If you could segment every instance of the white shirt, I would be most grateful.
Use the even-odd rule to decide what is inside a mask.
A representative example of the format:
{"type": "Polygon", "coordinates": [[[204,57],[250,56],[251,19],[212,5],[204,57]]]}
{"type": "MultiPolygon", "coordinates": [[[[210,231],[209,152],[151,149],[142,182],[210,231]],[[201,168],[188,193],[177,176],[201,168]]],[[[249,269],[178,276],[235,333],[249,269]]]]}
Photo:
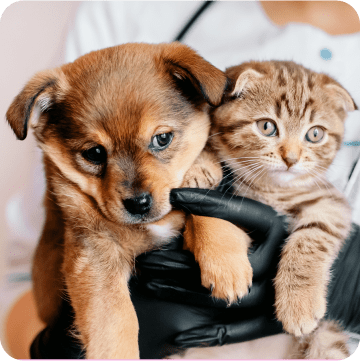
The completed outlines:
{"type": "MultiPolygon", "coordinates": [[[[292,23],[284,27],[278,27],[271,22],[258,2],[232,1],[228,2],[215,2],[201,15],[184,37],[183,42],[199,52],[207,60],[221,69],[250,60],[292,60],[315,71],[327,73],[338,81],[347,89],[355,101],[360,107],[360,33],[334,36],[307,24],[292,23]],[[332,55],[330,60],[325,60],[321,55],[322,50],[332,55]]],[[[73,27],[69,34],[66,46],[66,61],[72,61],[81,55],[91,51],[128,42],[143,42],[156,43],[173,41],[184,26],[202,4],[194,1],[134,2],[127,1],[115,2],[91,2],[81,2],[73,27]]],[[[360,155],[360,111],[351,112],[346,121],[344,143],[328,172],[328,179],[346,195],[353,209],[353,221],[360,224],[360,161],[353,167],[360,155]]]]}

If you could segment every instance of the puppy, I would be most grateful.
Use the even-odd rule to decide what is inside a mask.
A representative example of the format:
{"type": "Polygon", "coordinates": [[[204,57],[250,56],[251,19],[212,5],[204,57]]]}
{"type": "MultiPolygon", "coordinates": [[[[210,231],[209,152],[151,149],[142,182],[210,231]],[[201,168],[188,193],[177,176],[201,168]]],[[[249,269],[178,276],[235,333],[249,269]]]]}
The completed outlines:
{"type": "MultiPolygon", "coordinates": [[[[75,325],[86,351],[86,358],[115,359],[139,358],[138,343],[138,321],[128,292],[128,280],[134,266],[134,258],[141,253],[163,245],[184,227],[185,214],[171,209],[169,194],[171,189],[182,186],[210,187],[220,181],[222,174],[210,151],[204,150],[210,127],[208,109],[220,103],[226,83],[224,74],[186,46],[179,43],[154,45],[144,44],[127,44],[92,52],[69,64],[36,74],[14,100],[6,114],[7,120],[18,138],[24,140],[30,125],[33,129],[38,145],[42,149],[47,188],[45,196],[46,220],[34,260],[33,273],[34,292],[40,318],[47,324],[57,317],[64,290],[68,294],[75,312],[75,325]]],[[[229,244],[218,245],[191,238],[190,230],[186,248],[193,251],[201,267],[206,268],[202,274],[203,285],[214,286],[214,296],[233,300],[239,294],[234,279],[243,280],[242,274],[237,274],[238,259],[229,265],[225,257],[218,259],[221,248],[234,250],[229,244]],[[226,287],[221,286],[221,279],[231,280],[226,287]]],[[[201,227],[201,216],[197,222],[201,227]]]]}

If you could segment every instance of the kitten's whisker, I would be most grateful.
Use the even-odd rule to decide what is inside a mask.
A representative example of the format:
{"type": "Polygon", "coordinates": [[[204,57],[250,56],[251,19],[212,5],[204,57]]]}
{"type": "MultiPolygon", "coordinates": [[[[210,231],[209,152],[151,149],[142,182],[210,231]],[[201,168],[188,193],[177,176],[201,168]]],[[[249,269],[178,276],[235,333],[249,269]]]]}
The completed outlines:
{"type": "MultiPolygon", "coordinates": [[[[221,160],[215,163],[215,164],[224,163],[226,164],[222,167],[224,167],[228,165],[225,163],[231,160],[238,160],[242,158],[237,157],[235,158],[230,158],[223,160],[221,160]]],[[[257,158],[256,156],[255,158],[257,158]]]]}
{"type": "Polygon", "coordinates": [[[248,189],[249,189],[255,180],[257,176],[261,173],[263,169],[261,169],[262,167],[261,165],[259,172],[258,172],[251,178],[252,180],[248,186],[247,190],[246,189],[246,193],[248,189]]]}
{"type": "Polygon", "coordinates": [[[330,195],[332,195],[331,189],[330,189],[326,183],[326,180],[323,179],[318,177],[318,176],[314,174],[314,175],[320,182],[324,184],[325,188],[326,188],[330,195]]]}
{"type": "MultiPolygon", "coordinates": [[[[232,184],[236,182],[236,181],[239,177],[238,174],[235,178],[231,178],[230,180],[225,183],[223,183],[223,186],[225,186],[230,183],[231,183],[230,185],[225,192],[226,192],[231,188],[232,184]]],[[[233,174],[229,174],[227,175],[223,178],[223,180],[227,178],[233,174]]]]}
{"type": "Polygon", "coordinates": [[[241,164],[242,165],[238,164],[236,168],[232,168],[237,170],[242,169],[248,169],[254,166],[260,165],[260,162],[255,162],[257,163],[241,164]]]}
{"type": "Polygon", "coordinates": [[[233,168],[230,173],[223,177],[226,178],[230,176],[240,170],[243,169],[249,170],[250,169],[254,166],[258,165],[256,164],[251,164],[253,165],[239,166],[237,168],[233,168]]]}
{"type": "Polygon", "coordinates": [[[224,132],[219,132],[214,134],[213,134],[208,137],[208,139],[216,135],[221,134],[224,132]]]}
{"type": "Polygon", "coordinates": [[[239,191],[239,189],[242,185],[247,179],[249,177],[255,172],[263,166],[261,165],[257,166],[256,166],[244,173],[240,175],[239,176],[237,180],[243,178],[243,179],[239,185],[238,186],[235,193],[238,193],[239,191]]]}
{"type": "Polygon", "coordinates": [[[256,170],[262,167],[262,165],[260,164],[255,164],[257,165],[252,165],[248,167],[245,167],[246,171],[242,173],[238,176],[243,177],[245,177],[246,178],[248,174],[250,174],[254,172],[256,170]]]}
{"type": "Polygon", "coordinates": [[[342,164],[332,162],[329,166],[330,167],[326,168],[327,170],[332,166],[334,166],[344,168],[349,168],[349,166],[342,164]]]}
{"type": "Polygon", "coordinates": [[[252,164],[246,165],[235,167],[237,168],[233,168],[234,173],[235,172],[239,172],[238,171],[243,169],[243,170],[247,171],[248,170],[254,169],[252,168],[256,167],[260,165],[260,163],[256,163],[252,164]]]}
{"type": "Polygon", "coordinates": [[[243,156],[235,158],[239,160],[242,159],[260,159],[260,157],[258,156],[244,157],[243,156]]]}
{"type": "Polygon", "coordinates": [[[258,166],[253,166],[248,168],[246,167],[241,167],[236,169],[236,171],[241,170],[239,169],[244,169],[248,170],[244,173],[240,173],[242,174],[238,175],[233,179],[232,179],[228,182],[223,185],[225,185],[229,183],[232,183],[226,190],[225,193],[231,188],[232,184],[235,184],[239,178],[240,179],[243,176],[250,172],[250,173],[258,166]]]}
{"type": "Polygon", "coordinates": [[[234,160],[247,159],[259,159],[259,157],[236,157],[232,158],[228,158],[223,160],[223,162],[226,162],[230,160],[234,160]]]}
{"type": "Polygon", "coordinates": [[[325,174],[329,171],[330,171],[334,172],[335,170],[331,168],[327,168],[317,164],[316,163],[315,167],[318,168],[325,174]]]}
{"type": "Polygon", "coordinates": [[[236,163],[238,164],[251,164],[260,163],[260,162],[253,160],[241,160],[236,163]]]}
{"type": "Polygon", "coordinates": [[[311,170],[315,172],[318,169],[316,168],[320,168],[321,173],[316,173],[320,176],[325,178],[323,179],[326,179],[326,171],[329,170],[319,165],[316,165],[314,169],[311,170]]]}
{"type": "Polygon", "coordinates": [[[318,183],[316,181],[313,174],[311,173],[309,172],[311,171],[307,171],[313,178],[313,180],[316,184],[320,190],[322,189],[318,183]]]}
{"type": "Polygon", "coordinates": [[[321,173],[319,172],[317,172],[317,168],[322,166],[317,165],[316,168],[309,170],[315,175],[319,177],[325,181],[328,182],[326,178],[326,172],[325,172],[321,169],[320,168],[321,173]]]}
{"type": "MultiPolygon", "coordinates": [[[[323,184],[324,184],[325,188],[326,188],[330,195],[332,195],[332,193],[327,184],[327,182],[326,178],[321,178],[321,176],[317,174],[316,174],[315,170],[313,170],[307,169],[307,172],[318,180],[323,184]]],[[[321,188],[315,180],[314,178],[315,183],[318,185],[319,189],[321,189],[321,188]]]]}
{"type": "Polygon", "coordinates": [[[342,169],[334,169],[334,167],[331,167],[335,164],[333,164],[328,167],[327,168],[319,165],[316,165],[316,167],[319,167],[323,173],[323,174],[325,177],[327,173],[332,173],[330,174],[338,175],[339,171],[341,171],[340,172],[345,170],[349,172],[350,172],[351,168],[351,166],[345,166],[335,165],[336,168],[337,167],[342,167],[342,169]]]}
{"type": "Polygon", "coordinates": [[[327,170],[328,170],[328,167],[321,166],[320,164],[316,164],[315,162],[315,166],[322,169],[327,170]]]}
{"type": "MultiPolygon", "coordinates": [[[[245,197],[246,197],[246,194],[249,189],[257,177],[262,173],[262,176],[265,172],[266,174],[266,169],[260,169],[252,178],[252,180],[250,184],[248,186],[244,194],[241,202],[240,207],[241,209],[241,206],[245,197]]],[[[261,178],[260,176],[259,180],[261,178]]]]}
{"type": "MultiPolygon", "coordinates": [[[[230,201],[234,195],[238,195],[240,186],[242,186],[242,184],[248,176],[249,176],[258,170],[261,166],[256,166],[246,172],[239,175],[238,176],[234,181],[234,185],[239,179],[243,178],[242,182],[240,183],[234,192],[229,201],[230,203],[230,201]]],[[[228,190],[230,188],[229,186],[228,190]]]]}
{"type": "Polygon", "coordinates": [[[254,166],[257,166],[261,164],[260,162],[252,162],[248,163],[238,163],[230,168],[233,169],[237,171],[241,169],[249,169],[254,166]]]}
{"type": "Polygon", "coordinates": [[[223,166],[221,167],[223,168],[227,167],[233,169],[237,167],[237,166],[244,165],[249,165],[258,163],[260,163],[253,160],[248,160],[250,161],[243,161],[229,162],[227,163],[223,166]]]}
{"type": "Polygon", "coordinates": [[[247,189],[248,190],[257,178],[258,181],[266,172],[266,169],[264,168],[265,169],[260,169],[259,173],[258,171],[257,173],[253,178],[253,179],[249,185],[247,189]],[[261,177],[259,179],[258,177],[261,173],[261,177]]]}
{"type": "MultiPolygon", "coordinates": [[[[227,165],[223,165],[225,166],[221,166],[221,169],[230,168],[231,169],[235,169],[235,167],[230,167],[227,165]]],[[[237,164],[237,166],[241,164],[237,163],[236,166],[237,164]]],[[[244,166],[246,165],[248,164],[244,164],[244,166]]]]}

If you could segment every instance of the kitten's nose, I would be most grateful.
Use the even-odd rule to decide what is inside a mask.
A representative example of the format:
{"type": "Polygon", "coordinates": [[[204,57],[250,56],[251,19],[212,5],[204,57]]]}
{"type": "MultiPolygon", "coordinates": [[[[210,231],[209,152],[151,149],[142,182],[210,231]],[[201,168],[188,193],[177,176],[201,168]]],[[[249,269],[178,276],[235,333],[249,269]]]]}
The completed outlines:
{"type": "Polygon", "coordinates": [[[296,155],[290,154],[284,157],[283,158],[283,159],[287,166],[289,168],[295,164],[299,161],[299,159],[296,155]]]}
{"type": "Polygon", "coordinates": [[[150,211],[152,203],[152,198],[150,194],[151,193],[145,192],[139,196],[132,198],[125,199],[123,202],[124,206],[128,212],[132,214],[133,215],[144,215],[150,211]]]}

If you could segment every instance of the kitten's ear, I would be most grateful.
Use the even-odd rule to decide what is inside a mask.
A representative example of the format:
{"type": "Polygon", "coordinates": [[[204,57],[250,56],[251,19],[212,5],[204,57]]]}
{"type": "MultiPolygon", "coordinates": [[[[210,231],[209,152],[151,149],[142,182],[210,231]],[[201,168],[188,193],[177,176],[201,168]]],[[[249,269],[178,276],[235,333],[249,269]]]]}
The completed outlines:
{"type": "Polygon", "coordinates": [[[64,83],[62,72],[57,69],[38,72],[25,86],[15,98],[6,113],[6,118],[18,139],[23,140],[26,138],[29,125],[35,128],[38,126],[41,114],[48,110],[60,95],[59,89],[61,83],[64,83]]]}
{"type": "Polygon", "coordinates": [[[231,96],[238,97],[242,93],[246,92],[247,89],[251,88],[252,85],[258,80],[263,77],[263,74],[262,74],[255,70],[251,68],[249,68],[242,72],[241,72],[236,81],[235,84],[234,88],[231,94],[231,96]]]}
{"type": "Polygon", "coordinates": [[[348,112],[351,111],[358,110],[358,107],[346,89],[344,88],[338,83],[334,81],[329,81],[325,86],[328,92],[332,95],[333,99],[337,102],[340,107],[344,108],[344,110],[348,112]]]}

